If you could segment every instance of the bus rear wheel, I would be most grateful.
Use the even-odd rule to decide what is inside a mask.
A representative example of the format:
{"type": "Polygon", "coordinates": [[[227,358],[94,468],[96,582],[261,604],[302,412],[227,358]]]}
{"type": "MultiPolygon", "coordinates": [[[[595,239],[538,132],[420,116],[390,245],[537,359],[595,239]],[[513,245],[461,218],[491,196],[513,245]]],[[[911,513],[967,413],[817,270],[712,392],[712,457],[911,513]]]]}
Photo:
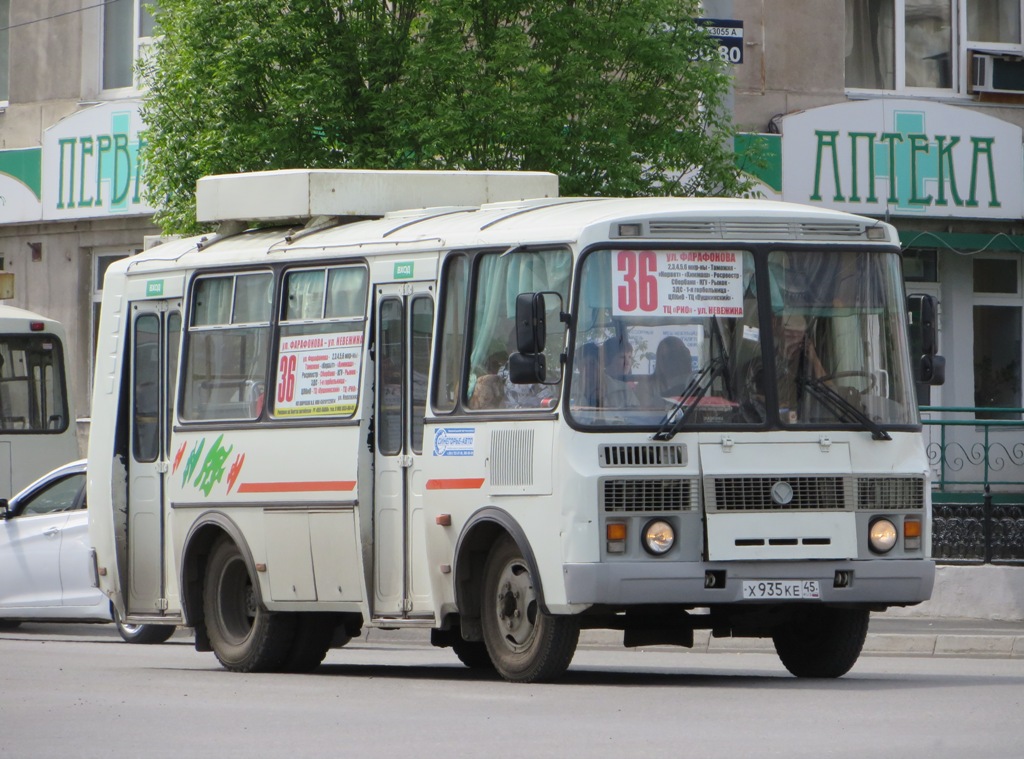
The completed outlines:
{"type": "Polygon", "coordinates": [[[281,667],[282,671],[296,673],[310,672],[321,664],[336,637],[336,631],[341,623],[339,618],[335,615],[323,613],[295,613],[296,629],[291,647],[281,667]]]}
{"type": "Polygon", "coordinates": [[[296,620],[294,614],[273,614],[259,604],[254,584],[240,550],[230,539],[223,538],[216,543],[208,561],[203,595],[206,630],[214,653],[223,666],[231,671],[246,672],[274,671],[280,667],[289,653],[295,634],[296,620]]]}
{"type": "Polygon", "coordinates": [[[869,611],[860,609],[814,607],[799,610],[781,627],[774,632],[773,639],[776,651],[786,669],[797,678],[837,678],[847,673],[857,661],[866,639],[869,621],[869,611]]]}
{"type": "Polygon", "coordinates": [[[482,641],[468,641],[464,639],[457,633],[451,645],[453,651],[461,662],[470,669],[485,670],[493,670],[494,666],[487,649],[486,644],[482,641]]]}
{"type": "Polygon", "coordinates": [[[542,610],[531,570],[515,542],[507,536],[494,545],[485,566],[481,623],[485,645],[491,661],[500,675],[510,682],[540,682],[553,680],[565,672],[572,660],[579,637],[579,623],[574,617],[549,615],[542,610]]]}

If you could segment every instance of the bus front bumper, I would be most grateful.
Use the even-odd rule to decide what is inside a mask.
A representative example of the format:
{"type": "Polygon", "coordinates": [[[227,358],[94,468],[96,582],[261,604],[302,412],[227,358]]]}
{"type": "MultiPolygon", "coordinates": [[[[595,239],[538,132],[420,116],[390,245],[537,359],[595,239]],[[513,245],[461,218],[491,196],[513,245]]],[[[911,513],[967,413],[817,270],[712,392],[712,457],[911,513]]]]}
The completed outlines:
{"type": "Polygon", "coordinates": [[[795,599],[754,595],[754,583],[772,583],[772,587],[783,587],[789,581],[817,581],[818,597],[800,597],[799,602],[880,605],[912,605],[929,599],[934,586],[935,566],[934,561],[893,559],[860,561],[728,562],[706,563],[642,561],[563,565],[567,603],[625,607],[644,604],[680,604],[700,607],[738,603],[767,603],[788,602],[795,599]]]}

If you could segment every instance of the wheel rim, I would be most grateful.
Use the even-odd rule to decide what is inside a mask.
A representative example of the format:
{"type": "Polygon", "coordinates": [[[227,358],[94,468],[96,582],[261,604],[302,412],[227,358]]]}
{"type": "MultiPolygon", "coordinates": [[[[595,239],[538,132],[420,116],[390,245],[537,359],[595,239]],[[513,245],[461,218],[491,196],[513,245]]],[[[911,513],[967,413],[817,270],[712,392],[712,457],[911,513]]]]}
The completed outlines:
{"type": "Polygon", "coordinates": [[[243,642],[251,633],[257,612],[254,590],[246,566],[240,557],[236,557],[225,565],[220,578],[218,598],[218,610],[222,628],[226,638],[232,643],[237,645],[243,642]]]}
{"type": "Polygon", "coordinates": [[[509,561],[502,570],[498,584],[495,612],[498,628],[505,644],[512,652],[519,652],[529,648],[536,634],[537,612],[537,598],[529,571],[520,559],[509,561]]]}

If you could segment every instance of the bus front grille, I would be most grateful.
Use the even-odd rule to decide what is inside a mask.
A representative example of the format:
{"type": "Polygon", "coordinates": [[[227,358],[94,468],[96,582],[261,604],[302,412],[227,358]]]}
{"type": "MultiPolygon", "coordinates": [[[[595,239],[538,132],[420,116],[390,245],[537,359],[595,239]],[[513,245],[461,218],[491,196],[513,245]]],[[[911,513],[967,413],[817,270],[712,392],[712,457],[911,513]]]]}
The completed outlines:
{"type": "Polygon", "coordinates": [[[691,510],[696,508],[697,489],[689,479],[677,478],[606,478],[601,481],[600,495],[602,508],[605,512],[626,513],[669,512],[691,510]]]}
{"type": "Polygon", "coordinates": [[[845,477],[839,476],[809,477],[805,476],[771,476],[767,477],[709,477],[705,479],[706,508],[708,512],[794,510],[842,510],[847,508],[845,477]]]}
{"type": "Polygon", "coordinates": [[[668,467],[685,466],[687,462],[687,453],[686,446],[678,444],[668,445],[613,445],[609,444],[600,446],[599,453],[599,464],[602,468],[617,467],[668,467]]]}
{"type": "Polygon", "coordinates": [[[863,510],[894,510],[923,509],[925,482],[923,477],[864,477],[857,480],[857,508],[863,510]]]}

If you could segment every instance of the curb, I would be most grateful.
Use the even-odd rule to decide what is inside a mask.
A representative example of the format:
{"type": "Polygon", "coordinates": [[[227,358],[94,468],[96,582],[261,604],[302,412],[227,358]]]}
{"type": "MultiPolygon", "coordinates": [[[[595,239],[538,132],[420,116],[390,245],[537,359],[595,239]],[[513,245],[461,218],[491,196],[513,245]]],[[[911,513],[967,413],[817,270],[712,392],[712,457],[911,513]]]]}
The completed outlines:
{"type": "MultiPolygon", "coordinates": [[[[862,653],[863,655],[890,656],[898,655],[905,656],[1024,658],[1024,635],[988,635],[917,633],[902,634],[869,632],[862,653]]],[[[773,641],[767,638],[713,638],[708,631],[700,630],[694,632],[694,645],[691,649],[668,646],[648,647],[687,653],[775,653],[773,641]]],[[[589,630],[581,633],[579,646],[590,648],[621,648],[623,635],[617,631],[589,630]]]]}
{"type": "MultiPolygon", "coordinates": [[[[869,632],[862,653],[867,656],[906,656],[973,657],[1009,659],[1024,658],[1024,628],[984,633],[915,632],[869,632]]],[[[694,634],[694,646],[690,648],[671,646],[648,646],[632,649],[638,651],[654,649],[682,653],[707,654],[736,653],[775,653],[774,645],[770,638],[713,638],[708,630],[696,630],[694,634]]],[[[408,629],[385,630],[371,628],[363,631],[360,641],[371,645],[398,646],[429,646],[429,631],[408,629]]],[[[580,633],[579,647],[591,649],[622,649],[623,632],[615,630],[585,630],[580,633]]]]}

